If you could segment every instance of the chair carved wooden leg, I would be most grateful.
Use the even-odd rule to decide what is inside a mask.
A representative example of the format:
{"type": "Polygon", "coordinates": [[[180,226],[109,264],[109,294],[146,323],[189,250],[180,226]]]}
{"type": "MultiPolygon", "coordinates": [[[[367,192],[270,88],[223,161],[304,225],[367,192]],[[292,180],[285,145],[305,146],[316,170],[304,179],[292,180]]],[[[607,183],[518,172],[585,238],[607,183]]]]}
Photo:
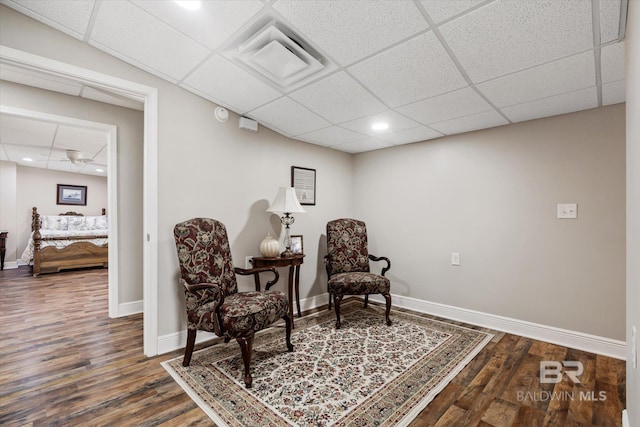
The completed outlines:
{"type": "Polygon", "coordinates": [[[341,295],[334,295],[335,310],[336,316],[336,329],[340,329],[341,324],[340,315],[340,306],[343,296],[341,295]]]}
{"type": "Polygon", "coordinates": [[[191,357],[194,349],[197,330],[193,329],[188,329],[187,344],[186,342],[185,353],[183,360],[183,366],[186,367],[190,365],[191,357]]]}
{"type": "Polygon", "coordinates": [[[294,349],[290,339],[291,337],[292,326],[292,322],[291,319],[289,315],[286,315],[282,317],[285,321],[286,327],[286,343],[288,351],[289,352],[293,352],[294,349]]]}
{"type": "Polygon", "coordinates": [[[364,303],[364,308],[367,308],[368,306],[368,300],[369,294],[365,294],[364,303]]]}
{"type": "Polygon", "coordinates": [[[244,364],[244,381],[247,388],[251,388],[252,384],[252,377],[250,372],[250,368],[252,352],[252,348],[254,339],[254,335],[253,334],[247,337],[240,337],[236,338],[236,340],[240,346],[243,360],[244,364]]]}
{"type": "Polygon", "coordinates": [[[386,301],[386,311],[385,309],[386,324],[390,327],[392,323],[389,317],[390,313],[391,305],[391,295],[388,293],[386,293],[381,295],[385,296],[384,297],[386,301]]]}

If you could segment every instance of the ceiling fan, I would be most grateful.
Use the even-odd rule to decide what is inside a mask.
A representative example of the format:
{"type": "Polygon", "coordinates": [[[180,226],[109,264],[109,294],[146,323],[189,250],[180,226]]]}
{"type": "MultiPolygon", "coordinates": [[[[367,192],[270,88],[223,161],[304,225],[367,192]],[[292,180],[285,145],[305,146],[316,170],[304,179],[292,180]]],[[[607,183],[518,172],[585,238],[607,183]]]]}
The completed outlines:
{"type": "Polygon", "coordinates": [[[85,156],[82,152],[75,150],[66,150],[65,152],[67,159],[62,161],[70,161],[73,165],[80,164],[85,164],[94,163],[93,159],[85,156]]]}
{"type": "Polygon", "coordinates": [[[40,161],[48,161],[65,162],[69,162],[74,165],[78,166],[82,166],[86,165],[91,164],[102,167],[106,167],[106,165],[95,162],[93,158],[89,157],[84,153],[78,150],[66,149],[68,150],[64,150],[64,157],[58,155],[58,156],[43,154],[40,155],[49,158],[46,160],[37,160],[40,161]]]}

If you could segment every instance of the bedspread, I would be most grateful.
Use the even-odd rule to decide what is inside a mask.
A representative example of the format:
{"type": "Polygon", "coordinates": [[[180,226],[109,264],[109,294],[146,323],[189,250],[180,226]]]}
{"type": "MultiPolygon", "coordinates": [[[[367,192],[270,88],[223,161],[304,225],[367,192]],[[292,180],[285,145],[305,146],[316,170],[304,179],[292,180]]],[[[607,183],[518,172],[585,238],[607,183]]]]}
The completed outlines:
{"type": "MultiPolygon", "coordinates": [[[[41,239],[42,237],[40,248],[51,246],[62,248],[77,242],[86,242],[91,243],[97,246],[103,246],[108,244],[108,238],[103,236],[108,236],[108,229],[86,230],[48,230],[40,229],[41,239]],[[69,238],[78,236],[97,236],[92,239],[80,239],[74,240],[69,238]]],[[[29,241],[21,257],[25,263],[29,263],[33,262],[34,248],[33,231],[30,236],[29,241]]]]}

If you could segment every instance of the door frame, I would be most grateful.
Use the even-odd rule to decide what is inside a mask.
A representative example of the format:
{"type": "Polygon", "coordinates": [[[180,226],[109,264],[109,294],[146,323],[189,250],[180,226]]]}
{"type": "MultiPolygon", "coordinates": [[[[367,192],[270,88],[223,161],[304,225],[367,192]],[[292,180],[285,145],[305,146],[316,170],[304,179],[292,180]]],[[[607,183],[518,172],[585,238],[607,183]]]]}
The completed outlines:
{"type": "MultiPolygon", "coordinates": [[[[158,156],[158,94],[157,88],[144,85],[30,53],[2,45],[0,45],[0,63],[27,70],[68,79],[139,101],[144,102],[143,195],[143,229],[140,237],[143,242],[143,347],[144,354],[149,357],[157,355],[158,349],[157,313],[158,309],[157,297],[158,221],[158,186],[157,182],[158,156]]],[[[116,188],[109,188],[109,197],[116,197],[116,188]]],[[[109,316],[114,314],[110,308],[109,316]]]]}

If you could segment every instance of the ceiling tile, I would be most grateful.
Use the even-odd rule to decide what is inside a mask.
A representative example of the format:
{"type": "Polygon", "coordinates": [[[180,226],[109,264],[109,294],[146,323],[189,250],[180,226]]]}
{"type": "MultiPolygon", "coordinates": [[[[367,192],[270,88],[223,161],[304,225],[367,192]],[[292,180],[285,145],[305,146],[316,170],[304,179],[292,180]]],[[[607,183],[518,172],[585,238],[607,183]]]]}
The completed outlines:
{"type": "Polygon", "coordinates": [[[53,148],[61,150],[75,150],[80,151],[91,156],[91,157],[103,149],[107,144],[107,134],[103,131],[82,128],[74,126],[60,125],[56,134],[53,148]]]}
{"type": "Polygon", "coordinates": [[[246,0],[242,1],[230,0],[203,1],[200,8],[195,12],[181,7],[174,1],[165,0],[161,1],[135,0],[133,3],[194,40],[198,41],[212,51],[218,47],[237,31],[262,9],[262,3],[254,0],[246,0]]]}
{"type": "Polygon", "coordinates": [[[365,138],[364,135],[336,126],[333,126],[317,130],[312,132],[299,135],[300,138],[310,142],[326,146],[332,146],[339,145],[365,138]]]}
{"type": "Polygon", "coordinates": [[[83,39],[85,33],[89,23],[95,0],[58,0],[54,1],[32,0],[7,0],[6,4],[14,8],[24,14],[38,20],[42,21],[48,25],[76,38],[83,39]]]}
{"type": "Polygon", "coordinates": [[[322,128],[327,127],[331,124],[319,116],[303,107],[292,100],[285,97],[268,104],[250,112],[250,116],[267,126],[283,133],[293,136],[307,133],[322,128]],[[282,131],[286,128],[286,132],[282,131]]]}
{"type": "Polygon", "coordinates": [[[89,43],[125,61],[133,64],[152,73],[174,82],[181,79],[192,69],[209,55],[210,51],[200,44],[195,42],[129,2],[105,2],[100,5],[89,43]]]}
{"type": "Polygon", "coordinates": [[[44,167],[49,158],[50,148],[48,147],[42,147],[6,144],[0,144],[8,156],[7,161],[15,162],[21,165],[29,166],[44,167]],[[21,160],[26,157],[32,159],[32,162],[28,162],[21,160]]]}
{"type": "Polygon", "coordinates": [[[608,83],[602,85],[602,101],[603,105],[609,105],[614,104],[621,103],[625,102],[626,98],[625,93],[625,81],[620,79],[619,81],[608,83]]]}
{"type": "Polygon", "coordinates": [[[50,123],[22,117],[18,117],[6,114],[0,115],[0,142],[7,144],[14,144],[30,146],[46,147],[50,147],[53,142],[57,126],[55,123],[50,123]]]}
{"type": "Polygon", "coordinates": [[[591,50],[583,53],[555,61],[483,83],[476,86],[489,100],[499,107],[523,103],[529,101],[576,90],[595,86],[596,82],[595,74],[594,55],[591,50]]]}
{"type": "Polygon", "coordinates": [[[451,59],[434,34],[429,32],[357,64],[349,68],[349,72],[392,108],[441,94],[467,85],[466,81],[459,72],[451,59]]]}
{"type": "Polygon", "coordinates": [[[493,109],[474,89],[467,87],[449,93],[418,102],[402,107],[395,109],[399,112],[421,123],[428,124],[447,120],[458,117],[465,116],[484,111],[493,109]]]}
{"type": "Polygon", "coordinates": [[[241,114],[282,96],[280,92],[223,58],[219,56],[214,56],[208,60],[187,77],[181,86],[193,91],[208,99],[225,106],[241,114]]]}
{"type": "Polygon", "coordinates": [[[429,140],[443,136],[444,135],[425,126],[421,126],[413,128],[399,131],[388,134],[382,134],[378,136],[379,139],[394,145],[399,145],[429,140]]]}
{"type": "Polygon", "coordinates": [[[529,102],[500,109],[508,118],[514,122],[529,120],[546,117],[598,107],[597,90],[593,87],[529,102]]]}
{"type": "Polygon", "coordinates": [[[618,39],[620,16],[620,0],[599,0],[600,12],[600,35],[601,39],[599,43],[603,44],[618,39]]]}
{"type": "Polygon", "coordinates": [[[422,4],[429,15],[433,20],[437,24],[463,12],[486,1],[487,0],[458,0],[454,1],[450,0],[421,0],[422,4]]]}
{"type": "Polygon", "coordinates": [[[382,135],[389,135],[395,132],[420,126],[420,124],[391,110],[389,110],[384,112],[344,123],[340,126],[353,130],[357,132],[375,137],[379,137],[382,135]],[[371,128],[373,123],[384,122],[388,124],[388,129],[380,131],[374,130],[371,128]]]}
{"type": "Polygon", "coordinates": [[[473,131],[508,124],[508,121],[498,113],[493,110],[466,116],[432,124],[431,127],[444,134],[453,134],[473,131]]]}
{"type": "Polygon", "coordinates": [[[339,123],[383,111],[388,108],[367,91],[356,81],[345,72],[340,72],[290,94],[291,98],[334,123],[339,123]]]}
{"type": "Polygon", "coordinates": [[[444,25],[439,29],[473,82],[480,82],[585,50],[593,47],[591,7],[591,1],[521,1],[501,0],[489,4],[444,25]]]}
{"type": "Polygon", "coordinates": [[[332,147],[346,152],[353,153],[357,153],[376,150],[379,149],[388,148],[392,146],[391,144],[371,138],[361,140],[334,147],[332,147]]]}
{"type": "Polygon", "coordinates": [[[339,1],[310,0],[306,1],[282,0],[275,3],[274,8],[307,37],[336,61],[342,65],[348,65],[410,36],[426,29],[428,25],[413,2],[389,0],[379,0],[375,1],[365,0],[339,1]]]}
{"type": "Polygon", "coordinates": [[[606,46],[601,49],[601,74],[602,82],[606,83],[624,79],[625,77],[625,42],[619,42],[606,46]]]}

